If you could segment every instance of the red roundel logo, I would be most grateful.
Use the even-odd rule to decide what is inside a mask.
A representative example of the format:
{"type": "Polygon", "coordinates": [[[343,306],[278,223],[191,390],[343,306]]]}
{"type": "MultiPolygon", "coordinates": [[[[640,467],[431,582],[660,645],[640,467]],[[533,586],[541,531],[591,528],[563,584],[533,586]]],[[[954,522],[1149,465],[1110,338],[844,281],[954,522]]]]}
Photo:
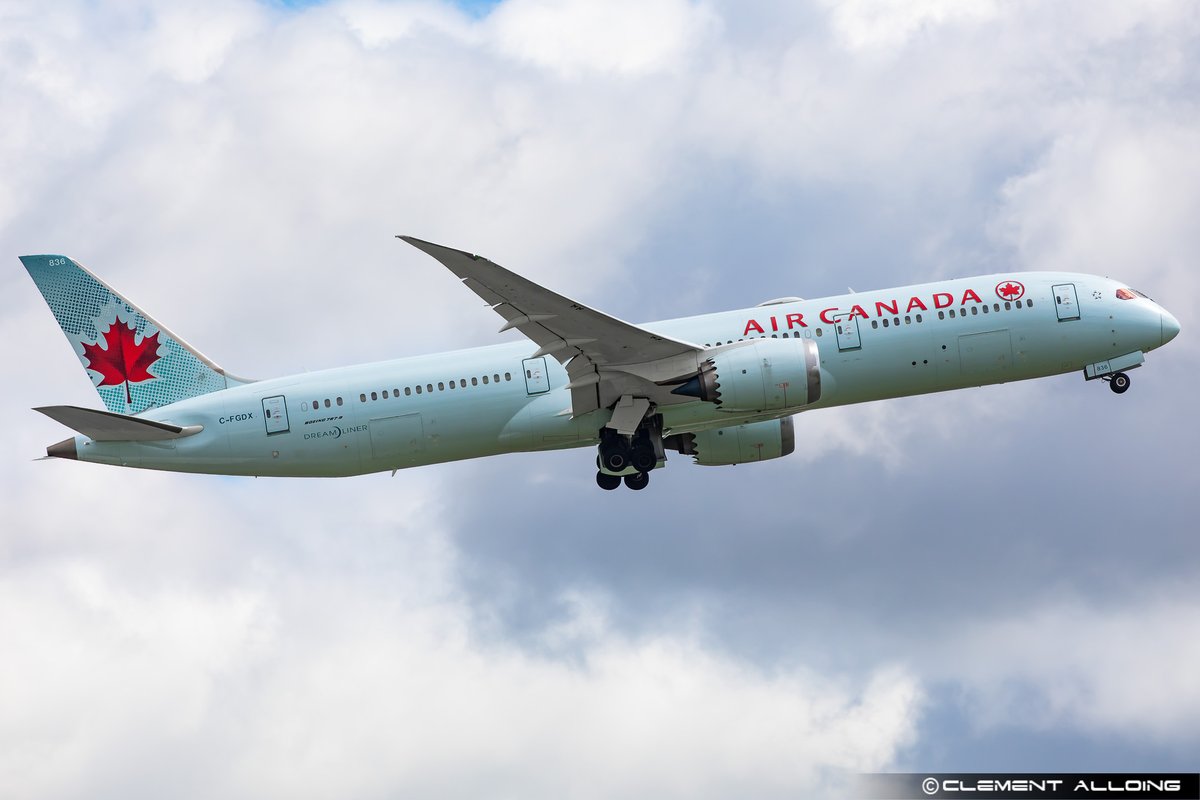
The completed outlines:
{"type": "Polygon", "coordinates": [[[1006,301],[1012,301],[1020,299],[1025,294],[1025,288],[1021,282],[1011,280],[1002,281],[996,285],[995,289],[997,296],[1006,301]]]}

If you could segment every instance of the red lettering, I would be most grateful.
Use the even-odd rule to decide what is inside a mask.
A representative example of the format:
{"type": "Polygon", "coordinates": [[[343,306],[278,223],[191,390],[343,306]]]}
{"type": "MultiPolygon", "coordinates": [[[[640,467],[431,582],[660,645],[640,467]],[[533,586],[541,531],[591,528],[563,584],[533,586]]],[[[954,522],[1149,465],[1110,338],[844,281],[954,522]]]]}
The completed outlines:
{"type": "Polygon", "coordinates": [[[777,320],[774,316],[770,317],[772,331],[779,331],[777,320]]]}
{"type": "Polygon", "coordinates": [[[938,292],[933,295],[934,305],[936,309],[948,308],[953,302],[953,297],[950,293],[938,292]]]}
{"type": "Polygon", "coordinates": [[[919,298],[914,296],[910,300],[906,312],[912,312],[916,307],[924,311],[928,310],[926,306],[919,298]]]}
{"type": "Polygon", "coordinates": [[[852,308],[849,314],[850,317],[856,316],[860,316],[864,319],[868,319],[868,316],[862,306],[856,304],[852,308]]]}
{"type": "Polygon", "coordinates": [[[972,300],[977,303],[982,303],[981,299],[972,289],[968,289],[964,292],[961,304],[965,305],[969,299],[973,299],[972,300]]]}
{"type": "Polygon", "coordinates": [[[898,315],[898,301],[892,300],[890,307],[886,302],[878,301],[875,303],[877,316],[883,316],[886,309],[892,315],[898,315]]]}
{"type": "Polygon", "coordinates": [[[795,327],[807,327],[806,323],[803,320],[803,313],[791,313],[786,316],[786,320],[788,328],[791,329],[795,327]]]}
{"type": "Polygon", "coordinates": [[[831,313],[835,313],[839,310],[835,307],[825,309],[820,312],[819,318],[827,324],[834,324],[835,320],[828,315],[831,313]]]}
{"type": "Polygon", "coordinates": [[[766,333],[760,324],[754,319],[750,319],[747,323],[743,335],[744,336],[748,335],[753,330],[760,334],[766,333]]]}

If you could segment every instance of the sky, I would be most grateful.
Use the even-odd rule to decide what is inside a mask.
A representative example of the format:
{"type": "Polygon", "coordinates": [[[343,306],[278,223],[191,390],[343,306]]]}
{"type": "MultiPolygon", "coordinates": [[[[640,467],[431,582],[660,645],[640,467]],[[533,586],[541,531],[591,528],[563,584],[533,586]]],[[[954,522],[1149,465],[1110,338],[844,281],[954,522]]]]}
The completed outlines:
{"type": "Polygon", "coordinates": [[[0,334],[7,347],[0,470],[0,797],[839,797],[854,772],[966,770],[1197,770],[1200,750],[1200,483],[1194,299],[1200,295],[1200,11],[1192,2],[686,2],[679,0],[444,2],[0,2],[0,291],[0,334]],[[516,455],[348,479],[302,480],[173,475],[35,458],[66,433],[32,406],[100,403],[16,256],[60,252],[78,260],[231,372],[257,378],[517,339],[449,273],[394,235],[409,234],[480,253],[564,294],[627,320],[654,320],[742,307],[785,294],[812,297],[1005,270],[1060,269],[1111,275],[1149,294],[1180,318],[1182,334],[1134,373],[1122,397],[1076,375],[821,411],[796,417],[797,452],[764,464],[705,469],[676,456],[643,493],[597,491],[592,451],[516,455]]]}

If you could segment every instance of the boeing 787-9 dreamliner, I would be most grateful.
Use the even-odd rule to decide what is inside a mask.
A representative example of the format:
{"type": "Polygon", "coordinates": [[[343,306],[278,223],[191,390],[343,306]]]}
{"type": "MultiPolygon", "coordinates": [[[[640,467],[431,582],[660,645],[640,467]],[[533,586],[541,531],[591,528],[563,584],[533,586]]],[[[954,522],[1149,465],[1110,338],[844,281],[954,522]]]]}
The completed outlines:
{"type": "Polygon", "coordinates": [[[50,457],[171,471],[254,476],[347,476],[513,452],[597,446],[596,483],[604,489],[644,489],[669,452],[688,455],[701,465],[732,465],[784,457],[795,449],[793,414],[841,405],[1077,372],[1122,394],[1131,384],[1127,373],[1179,332],[1179,322],[1154,300],[1119,281],[1087,274],[1042,271],[995,274],[808,300],[787,296],[749,308],[643,324],[626,323],[540,286],[482,257],[410,237],[400,237],[443,264],[502,318],[501,332],[516,328],[527,340],[261,380],[231,375],[67,256],[41,255],[21,257],[108,410],[59,405],[36,409],[79,433],[46,449],[50,457]]]}

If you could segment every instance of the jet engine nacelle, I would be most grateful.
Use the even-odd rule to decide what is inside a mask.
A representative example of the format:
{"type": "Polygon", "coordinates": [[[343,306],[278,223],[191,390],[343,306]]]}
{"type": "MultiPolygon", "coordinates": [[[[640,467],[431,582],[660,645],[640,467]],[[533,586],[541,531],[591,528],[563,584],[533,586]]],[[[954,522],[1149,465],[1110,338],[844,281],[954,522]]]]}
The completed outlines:
{"type": "Polygon", "coordinates": [[[795,448],[795,438],[793,420],[789,417],[778,420],[772,420],[692,433],[676,434],[665,438],[664,446],[686,455],[693,455],[696,464],[713,466],[732,465],[772,459],[791,454],[795,448]]]}
{"type": "Polygon", "coordinates": [[[672,391],[676,394],[697,397],[701,400],[714,403],[724,410],[741,412],[776,411],[802,407],[816,402],[821,397],[821,375],[819,353],[816,343],[810,339],[758,339],[742,346],[716,351],[707,359],[698,375],[672,391]]]}

